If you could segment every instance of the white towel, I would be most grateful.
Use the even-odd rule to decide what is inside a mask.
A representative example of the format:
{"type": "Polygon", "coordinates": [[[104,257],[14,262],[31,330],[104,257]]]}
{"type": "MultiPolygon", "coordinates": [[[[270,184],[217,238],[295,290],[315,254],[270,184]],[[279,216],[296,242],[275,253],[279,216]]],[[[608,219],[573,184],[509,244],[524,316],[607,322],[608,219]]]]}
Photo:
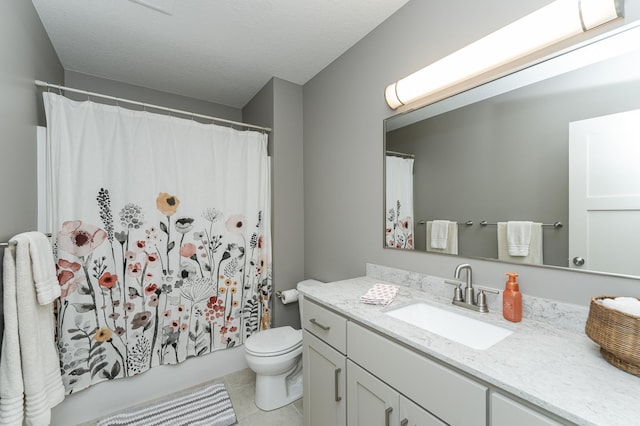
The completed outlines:
{"type": "Polygon", "coordinates": [[[451,254],[458,254],[458,227],[457,222],[449,221],[428,221],[426,228],[426,247],[427,251],[431,252],[451,254]],[[432,243],[433,227],[436,222],[447,222],[446,244],[446,248],[443,249],[434,247],[432,243]]]}
{"type": "Polygon", "coordinates": [[[533,264],[543,264],[543,243],[542,224],[535,222],[531,224],[531,234],[528,250],[528,254],[525,256],[511,256],[508,249],[507,230],[507,222],[497,222],[498,259],[500,260],[518,263],[533,264]]]}
{"type": "Polygon", "coordinates": [[[519,256],[526,257],[529,253],[529,248],[531,240],[531,228],[532,222],[528,221],[509,221],[507,224],[507,247],[510,256],[519,256]]]}
{"type": "Polygon", "coordinates": [[[4,311],[5,324],[0,362],[0,425],[21,425],[25,419],[27,425],[49,425],[51,416],[51,408],[63,400],[65,394],[60,371],[59,359],[54,337],[55,324],[52,304],[42,305],[38,304],[30,248],[30,235],[20,234],[13,238],[10,245],[5,249],[3,267],[4,311]]]}
{"type": "Polygon", "coordinates": [[[607,307],[617,310],[621,312],[640,317],[640,300],[632,297],[618,297],[614,298],[610,298],[598,299],[598,302],[607,307]]]}
{"type": "Polygon", "coordinates": [[[60,296],[61,292],[60,286],[57,278],[54,258],[52,249],[49,240],[44,234],[37,232],[29,232],[23,234],[29,241],[29,245],[32,264],[33,278],[34,278],[38,302],[42,305],[46,305],[51,303],[60,296]]]}
{"type": "Polygon", "coordinates": [[[432,222],[430,236],[431,243],[431,247],[437,249],[446,249],[447,247],[448,230],[450,221],[446,220],[434,220],[432,222]]]}

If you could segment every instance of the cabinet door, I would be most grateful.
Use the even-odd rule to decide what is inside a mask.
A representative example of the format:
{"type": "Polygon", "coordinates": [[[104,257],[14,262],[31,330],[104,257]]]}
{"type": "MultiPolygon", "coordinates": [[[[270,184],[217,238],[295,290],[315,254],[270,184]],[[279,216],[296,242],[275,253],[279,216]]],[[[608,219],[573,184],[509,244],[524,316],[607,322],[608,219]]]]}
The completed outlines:
{"type": "Polygon", "coordinates": [[[400,395],[400,426],[447,426],[447,425],[413,402],[402,395],[400,395]]]}
{"type": "Polygon", "coordinates": [[[559,426],[561,424],[541,413],[535,411],[503,395],[494,392],[491,396],[491,426],[512,426],[517,424],[519,426],[559,426]]]}
{"type": "Polygon", "coordinates": [[[324,426],[328,425],[345,426],[346,422],[346,357],[341,354],[322,341],[305,330],[303,334],[303,414],[305,426],[324,426]]]}
{"type": "Polygon", "coordinates": [[[348,422],[349,426],[387,426],[399,424],[399,393],[357,365],[348,360],[347,363],[347,396],[348,400],[347,413],[348,422]]]}

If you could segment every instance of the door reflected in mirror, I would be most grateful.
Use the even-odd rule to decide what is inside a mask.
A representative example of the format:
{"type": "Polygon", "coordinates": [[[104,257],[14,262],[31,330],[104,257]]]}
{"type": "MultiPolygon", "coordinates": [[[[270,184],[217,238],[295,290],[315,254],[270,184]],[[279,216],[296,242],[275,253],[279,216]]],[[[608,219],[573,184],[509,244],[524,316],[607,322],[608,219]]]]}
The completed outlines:
{"type": "Polygon", "coordinates": [[[393,180],[386,165],[385,212],[385,246],[426,251],[432,235],[427,233],[427,223],[438,219],[457,222],[457,248],[459,256],[498,259],[513,262],[528,263],[522,256],[509,257],[499,256],[497,222],[528,221],[548,225],[561,222],[563,227],[541,226],[539,233],[542,264],[546,265],[617,274],[640,276],[639,248],[640,234],[640,174],[636,163],[640,160],[638,130],[628,126],[607,136],[597,129],[581,141],[589,160],[580,161],[572,140],[584,121],[640,109],[640,51],[623,47],[623,54],[563,73],[549,71],[555,61],[576,68],[570,57],[588,49],[603,52],[597,46],[603,42],[615,46],[618,40],[630,41],[640,47],[640,28],[630,28],[579,49],[436,104],[385,120],[385,151],[413,156],[413,200],[401,205],[413,205],[413,212],[402,208],[399,216],[413,218],[412,247],[400,247],[389,243],[389,212],[397,207],[393,180]],[[540,73],[557,75],[541,80],[540,73]],[[575,258],[585,259],[583,265],[576,265],[575,258]],[[504,91],[509,85],[520,86],[514,90],[504,91]],[[577,191],[582,191],[580,201],[575,201],[577,191]],[[582,211],[582,219],[576,219],[576,211],[582,211]],[[601,204],[612,199],[614,206],[601,204]],[[481,221],[489,222],[490,226],[480,226],[481,221]],[[498,95],[490,96],[493,87],[498,95]],[[471,103],[474,96],[482,99],[471,103]]]}

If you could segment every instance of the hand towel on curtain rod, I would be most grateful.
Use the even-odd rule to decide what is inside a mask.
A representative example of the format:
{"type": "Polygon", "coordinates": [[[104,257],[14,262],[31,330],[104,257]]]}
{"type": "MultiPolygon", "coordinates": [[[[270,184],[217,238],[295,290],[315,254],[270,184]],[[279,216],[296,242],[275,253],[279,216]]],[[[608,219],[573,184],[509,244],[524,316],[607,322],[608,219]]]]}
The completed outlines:
{"type": "Polygon", "coordinates": [[[51,154],[54,237],[57,243],[59,275],[62,295],[57,327],[62,344],[69,348],[63,357],[63,376],[67,392],[78,391],[96,382],[135,375],[157,365],[179,363],[190,357],[242,344],[246,337],[270,325],[271,267],[269,174],[266,135],[172,117],[88,102],[76,102],[52,93],[44,93],[51,154]]]}

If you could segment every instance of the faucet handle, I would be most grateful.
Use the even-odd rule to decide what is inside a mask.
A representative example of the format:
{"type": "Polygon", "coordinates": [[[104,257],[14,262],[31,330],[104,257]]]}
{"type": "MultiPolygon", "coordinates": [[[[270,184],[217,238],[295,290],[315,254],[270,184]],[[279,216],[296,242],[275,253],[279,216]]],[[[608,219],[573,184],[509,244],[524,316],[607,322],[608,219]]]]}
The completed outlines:
{"type": "Polygon", "coordinates": [[[485,292],[493,293],[495,294],[499,294],[499,290],[487,287],[476,285],[476,287],[479,291],[477,304],[479,312],[488,312],[488,309],[486,301],[486,297],[485,292]]]}
{"type": "Polygon", "coordinates": [[[493,288],[483,286],[475,285],[475,288],[482,292],[486,292],[495,294],[499,294],[500,292],[500,290],[493,288]]]}
{"type": "Polygon", "coordinates": [[[463,300],[461,285],[464,284],[460,281],[454,280],[449,280],[445,279],[444,281],[446,284],[455,285],[456,287],[454,290],[454,296],[453,301],[456,302],[454,301],[462,302],[463,300]]]}

